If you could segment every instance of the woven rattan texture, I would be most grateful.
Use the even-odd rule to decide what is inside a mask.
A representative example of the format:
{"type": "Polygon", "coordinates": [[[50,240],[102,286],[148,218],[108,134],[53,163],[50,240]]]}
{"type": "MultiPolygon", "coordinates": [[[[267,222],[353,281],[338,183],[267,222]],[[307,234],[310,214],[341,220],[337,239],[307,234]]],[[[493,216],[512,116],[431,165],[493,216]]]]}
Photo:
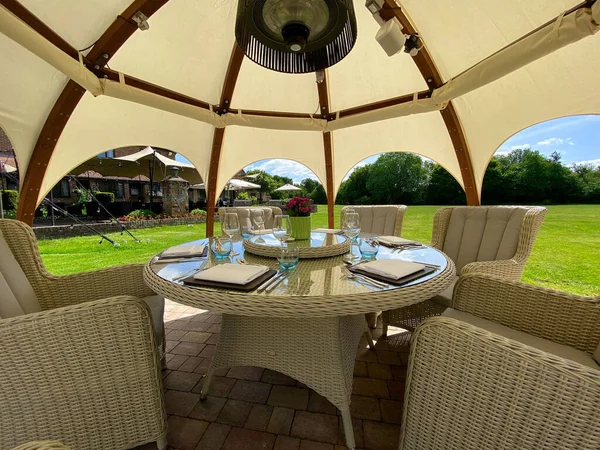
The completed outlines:
{"type": "Polygon", "coordinates": [[[478,449],[559,449],[595,450],[600,448],[600,371],[569,361],[450,318],[437,317],[426,320],[416,331],[411,348],[400,449],[422,450],[429,449],[461,450],[478,449]]]}
{"type": "Polygon", "coordinates": [[[59,442],[55,441],[38,441],[34,442],[30,442],[19,446],[14,448],[13,450],[73,450],[70,448],[65,446],[59,442]]]}
{"type": "MultiPolygon", "coordinates": [[[[170,299],[191,306],[220,312],[250,316],[275,317],[325,317],[354,315],[411,305],[432,297],[449,286],[455,275],[455,264],[442,253],[432,249],[427,249],[446,264],[434,276],[424,281],[398,288],[380,289],[345,278],[342,270],[343,264],[341,255],[337,257],[302,260],[290,275],[270,293],[260,292],[243,293],[225,289],[192,287],[170,281],[157,274],[160,268],[150,262],[145,266],[144,277],[150,288],[170,299]]],[[[272,259],[243,255],[247,262],[263,264],[273,268],[277,268],[277,262],[272,259]]]]}
{"type": "MultiPolygon", "coordinates": [[[[400,237],[402,232],[403,222],[407,209],[407,205],[382,205],[386,208],[394,206],[397,208],[397,211],[395,219],[393,235],[400,237]]],[[[345,210],[349,209],[353,209],[360,214],[360,208],[353,205],[345,206],[341,209],[341,214],[343,214],[345,210]]],[[[371,230],[361,230],[360,232],[371,233],[371,230]]]]}
{"type": "MultiPolygon", "coordinates": [[[[341,255],[347,253],[351,247],[351,242],[347,237],[328,234],[325,237],[325,245],[321,246],[306,246],[302,245],[304,241],[300,241],[288,244],[298,248],[299,258],[305,259],[314,258],[326,258],[341,255]],[[340,237],[344,239],[340,244],[336,241],[340,237]]],[[[243,242],[244,249],[248,252],[259,256],[275,258],[280,254],[280,247],[261,244],[256,242],[256,238],[251,238],[243,242]]]]}
{"type": "Polygon", "coordinates": [[[7,449],[23,443],[44,439],[55,439],[74,449],[123,449],[160,439],[166,432],[166,418],[163,402],[159,363],[149,310],[141,300],[131,297],[117,297],[13,318],[0,320],[0,441],[0,448],[7,449]]]}

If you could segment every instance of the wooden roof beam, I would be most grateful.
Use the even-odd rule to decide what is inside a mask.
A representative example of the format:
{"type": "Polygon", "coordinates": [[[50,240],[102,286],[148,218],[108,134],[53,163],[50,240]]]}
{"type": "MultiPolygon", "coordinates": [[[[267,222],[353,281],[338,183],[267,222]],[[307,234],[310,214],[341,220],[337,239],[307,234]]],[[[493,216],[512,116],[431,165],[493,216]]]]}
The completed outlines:
{"type": "MultiPolygon", "coordinates": [[[[328,209],[328,228],[335,228],[334,219],[334,211],[335,205],[333,159],[333,134],[330,132],[323,132],[324,155],[326,174],[326,184],[325,188],[327,197],[328,209]]],[[[326,68],[325,70],[316,73],[316,77],[319,103],[319,111],[322,119],[327,119],[330,115],[330,96],[328,80],[328,72],[326,68]]]]}

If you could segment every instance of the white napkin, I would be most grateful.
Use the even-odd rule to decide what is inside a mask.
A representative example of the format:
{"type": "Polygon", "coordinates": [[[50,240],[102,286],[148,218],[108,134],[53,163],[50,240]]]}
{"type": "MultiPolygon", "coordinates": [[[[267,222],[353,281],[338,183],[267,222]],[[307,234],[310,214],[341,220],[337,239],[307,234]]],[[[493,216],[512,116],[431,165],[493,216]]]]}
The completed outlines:
{"type": "Polygon", "coordinates": [[[233,284],[244,285],[249,283],[269,270],[267,266],[261,265],[246,265],[226,263],[224,264],[220,264],[195,274],[193,279],[219,282],[233,284]]]}
{"type": "Polygon", "coordinates": [[[201,256],[205,249],[205,245],[199,244],[182,244],[169,248],[165,250],[161,253],[160,258],[171,258],[186,257],[201,256]]]}
{"type": "Polygon", "coordinates": [[[370,273],[390,279],[397,280],[417,272],[424,269],[425,265],[412,262],[399,260],[387,260],[383,259],[361,264],[357,268],[366,273],[370,273]]]}
{"type": "Polygon", "coordinates": [[[417,242],[410,240],[395,236],[380,236],[377,238],[378,242],[382,245],[389,246],[396,246],[406,244],[413,244],[417,242]]]}
{"type": "Polygon", "coordinates": [[[313,230],[314,232],[318,232],[328,234],[337,234],[341,233],[341,229],[322,228],[318,228],[313,230]]]}

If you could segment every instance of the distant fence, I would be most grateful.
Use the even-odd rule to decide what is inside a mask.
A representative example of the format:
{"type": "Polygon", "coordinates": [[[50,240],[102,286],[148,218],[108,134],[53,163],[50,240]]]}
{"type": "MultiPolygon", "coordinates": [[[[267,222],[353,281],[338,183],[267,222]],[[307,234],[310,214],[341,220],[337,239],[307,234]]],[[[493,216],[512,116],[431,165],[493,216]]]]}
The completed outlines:
{"type": "MultiPolygon", "coordinates": [[[[35,234],[38,239],[52,239],[91,235],[96,234],[84,226],[79,224],[72,225],[62,225],[34,227],[33,229],[35,234]]],[[[198,224],[206,222],[206,216],[201,216],[197,217],[158,219],[133,221],[124,223],[127,229],[131,230],[135,229],[150,228],[160,226],[182,225],[189,224],[198,224]]],[[[88,223],[87,225],[101,233],[121,232],[119,225],[114,222],[105,222],[103,223],[88,223]]]]}

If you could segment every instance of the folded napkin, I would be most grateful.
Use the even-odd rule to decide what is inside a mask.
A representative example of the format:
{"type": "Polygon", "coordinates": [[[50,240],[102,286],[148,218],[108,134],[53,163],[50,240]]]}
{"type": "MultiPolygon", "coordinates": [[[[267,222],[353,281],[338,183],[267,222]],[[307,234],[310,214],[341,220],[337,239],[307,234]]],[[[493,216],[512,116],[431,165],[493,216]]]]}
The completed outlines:
{"type": "Polygon", "coordinates": [[[182,244],[169,248],[165,250],[161,253],[159,258],[163,259],[166,258],[195,257],[198,256],[202,256],[206,245],[200,244],[182,244]]]}
{"type": "Polygon", "coordinates": [[[417,242],[399,237],[395,236],[379,236],[377,239],[380,244],[386,246],[396,246],[408,244],[418,244],[417,242]]]}
{"type": "Polygon", "coordinates": [[[314,232],[318,232],[328,234],[341,234],[341,229],[322,228],[318,228],[313,230],[314,232]]]}
{"type": "Polygon", "coordinates": [[[231,284],[244,285],[249,283],[269,270],[267,266],[259,265],[246,265],[226,263],[227,264],[220,264],[200,272],[194,275],[194,279],[201,280],[218,282],[231,284]]]}
{"type": "Polygon", "coordinates": [[[259,230],[253,229],[255,230],[252,230],[251,234],[256,235],[263,235],[270,234],[272,233],[272,229],[267,229],[259,230]]]}
{"type": "Polygon", "coordinates": [[[370,262],[356,266],[361,272],[369,273],[394,280],[398,280],[415,273],[425,268],[424,264],[415,263],[407,261],[397,260],[382,260],[384,259],[370,262]]]}

